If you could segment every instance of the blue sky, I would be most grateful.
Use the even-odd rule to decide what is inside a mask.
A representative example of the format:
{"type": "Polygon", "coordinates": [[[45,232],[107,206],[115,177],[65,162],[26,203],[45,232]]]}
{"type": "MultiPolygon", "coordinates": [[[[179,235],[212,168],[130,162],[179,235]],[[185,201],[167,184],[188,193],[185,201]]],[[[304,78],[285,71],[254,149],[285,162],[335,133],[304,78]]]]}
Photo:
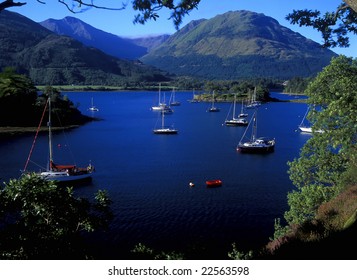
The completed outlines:
{"type": "MultiPolygon", "coordinates": [[[[33,0],[27,1],[27,5],[20,7],[11,9],[11,11],[17,12],[37,22],[43,21],[49,18],[57,19],[61,19],[67,16],[73,16],[101,30],[124,37],[135,37],[160,34],[172,34],[176,31],[171,20],[168,20],[169,14],[167,11],[159,11],[159,20],[148,22],[144,25],[132,23],[136,12],[131,9],[131,0],[94,0],[94,3],[99,6],[107,6],[111,3],[118,3],[116,7],[121,7],[121,3],[128,3],[126,9],[119,11],[105,10],[92,8],[76,14],[69,12],[65,6],[54,0],[44,0],[45,5],[33,0]]],[[[193,10],[190,14],[185,17],[181,27],[193,20],[205,18],[208,19],[220,14],[230,11],[241,10],[247,10],[264,14],[274,18],[282,25],[289,28],[318,43],[322,43],[321,35],[311,28],[301,27],[294,25],[290,25],[285,16],[294,10],[301,9],[306,9],[319,10],[323,13],[329,11],[335,11],[336,7],[343,1],[337,0],[298,0],[294,1],[278,0],[201,0],[197,10],[193,10]]],[[[357,36],[350,36],[351,46],[348,48],[337,48],[331,49],[336,53],[354,57],[357,57],[357,36]]],[[[69,0],[66,2],[71,3],[69,0]]]]}

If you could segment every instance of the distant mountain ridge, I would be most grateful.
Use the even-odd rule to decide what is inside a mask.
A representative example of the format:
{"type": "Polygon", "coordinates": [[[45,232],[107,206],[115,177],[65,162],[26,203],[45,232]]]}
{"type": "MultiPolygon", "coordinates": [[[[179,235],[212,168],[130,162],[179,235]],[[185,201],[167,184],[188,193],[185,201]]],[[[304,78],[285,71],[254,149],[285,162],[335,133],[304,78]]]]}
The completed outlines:
{"type": "Polygon", "coordinates": [[[60,20],[48,19],[39,23],[44,27],[53,32],[59,35],[65,35],[73,38],[88,46],[94,47],[101,50],[106,53],[115,57],[122,59],[136,60],[148,53],[152,49],[158,46],[168,39],[171,36],[167,34],[159,35],[155,35],[131,38],[122,37],[100,30],[74,17],[66,17],[60,20]]]}
{"type": "Polygon", "coordinates": [[[145,65],[137,61],[134,62],[125,60],[118,59],[105,53],[98,49],[86,46],[71,37],[58,35],[50,31],[39,24],[17,13],[6,11],[0,12],[0,70],[6,67],[14,67],[19,73],[28,75],[37,85],[46,84],[53,84],[57,85],[68,84],[91,85],[121,85],[131,83],[138,83],[167,80],[163,73],[153,67],[145,65]]]}
{"type": "Polygon", "coordinates": [[[322,70],[336,54],[328,49],[324,49],[317,43],[304,37],[298,33],[280,25],[275,19],[264,15],[248,11],[236,11],[224,13],[208,20],[193,21],[174,34],[160,46],[154,49],[141,58],[143,62],[179,75],[190,75],[214,79],[233,79],[257,77],[290,78],[296,76],[306,77],[313,75],[322,70]]]}
{"type": "Polygon", "coordinates": [[[59,35],[65,35],[73,38],[88,46],[97,48],[110,55],[123,59],[136,59],[146,54],[147,52],[147,48],[134,43],[129,39],[125,39],[113,34],[105,32],[95,28],[76,18],[72,17],[66,17],[60,20],[48,19],[39,23],[44,27],[59,35]]]}

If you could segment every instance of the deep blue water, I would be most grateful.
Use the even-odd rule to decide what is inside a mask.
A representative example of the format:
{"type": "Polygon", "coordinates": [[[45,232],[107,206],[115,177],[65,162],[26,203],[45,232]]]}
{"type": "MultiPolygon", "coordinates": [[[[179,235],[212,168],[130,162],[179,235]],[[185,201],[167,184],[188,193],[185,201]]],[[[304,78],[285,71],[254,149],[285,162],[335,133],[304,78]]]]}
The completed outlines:
{"type": "MultiPolygon", "coordinates": [[[[258,111],[258,136],[276,137],[275,152],[267,155],[238,154],[236,147],[246,127],[227,127],[222,125],[228,114],[231,103],[216,103],[222,110],[217,113],[207,113],[210,103],[190,103],[186,100],[193,98],[191,92],[176,92],[176,100],[181,101],[181,106],[173,107],[174,113],[165,117],[166,124],[173,124],[180,132],[176,135],[155,135],[152,130],[160,120],[158,113],[149,110],[157,101],[157,92],[65,92],[84,114],[92,114],[102,119],[64,133],[57,133],[55,140],[57,158],[66,158],[62,154],[71,154],[78,165],[87,165],[90,160],[95,167],[96,172],[90,185],[78,187],[75,191],[82,196],[90,196],[99,189],[107,189],[113,203],[112,207],[116,216],[109,232],[97,238],[103,242],[103,258],[126,258],[125,253],[140,242],[158,250],[183,252],[192,258],[203,253],[209,258],[217,259],[226,258],[234,241],[241,250],[254,249],[266,243],[273,234],[274,218],[281,218],[287,207],[287,194],[293,187],[287,175],[287,163],[299,155],[299,151],[309,136],[296,131],[306,111],[306,104],[281,102],[263,104],[258,111]],[[222,179],[223,187],[207,189],[204,182],[209,179],[222,179]],[[100,111],[92,113],[87,110],[91,104],[91,96],[100,111]],[[188,185],[190,181],[196,184],[192,189],[188,185]]],[[[0,181],[18,177],[25,164],[34,136],[27,135],[14,138],[0,140],[0,181]]],[[[47,135],[39,135],[32,160],[46,165],[47,135]]],[[[274,93],[271,95],[286,99],[282,94],[274,93]]],[[[37,170],[36,165],[30,164],[28,169],[37,170]]],[[[248,109],[250,115],[254,112],[248,109]]]]}

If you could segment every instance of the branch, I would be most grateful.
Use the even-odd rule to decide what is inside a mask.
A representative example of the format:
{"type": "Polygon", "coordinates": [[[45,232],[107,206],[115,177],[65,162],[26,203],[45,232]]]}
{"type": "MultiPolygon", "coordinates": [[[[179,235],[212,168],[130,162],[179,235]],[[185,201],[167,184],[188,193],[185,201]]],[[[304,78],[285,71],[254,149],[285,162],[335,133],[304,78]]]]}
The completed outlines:
{"type": "Polygon", "coordinates": [[[22,6],[28,4],[25,2],[15,2],[12,0],[6,0],[2,2],[0,2],[0,12],[6,9],[11,7],[22,6]]]}

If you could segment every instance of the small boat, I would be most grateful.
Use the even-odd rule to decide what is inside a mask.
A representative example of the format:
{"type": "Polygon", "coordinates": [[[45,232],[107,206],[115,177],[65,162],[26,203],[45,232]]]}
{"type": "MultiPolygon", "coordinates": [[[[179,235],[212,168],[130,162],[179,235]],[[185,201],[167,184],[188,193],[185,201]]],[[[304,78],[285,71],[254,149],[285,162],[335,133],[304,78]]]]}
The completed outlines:
{"type": "MultiPolygon", "coordinates": [[[[43,114],[45,113],[48,105],[48,125],[49,153],[48,155],[49,159],[48,168],[36,174],[44,179],[50,181],[56,181],[59,183],[72,183],[90,180],[94,171],[94,167],[90,164],[86,167],[78,167],[73,164],[58,164],[54,162],[53,153],[52,135],[51,118],[51,93],[47,99],[43,114]]],[[[32,153],[37,135],[42,123],[42,118],[41,122],[36,133],[35,139],[26,163],[24,169],[23,174],[26,174],[26,170],[32,153]]]]}
{"type": "Polygon", "coordinates": [[[94,107],[93,100],[93,96],[91,99],[91,107],[88,108],[89,111],[94,111],[92,112],[99,111],[99,110],[95,105],[94,107]]]}
{"type": "Polygon", "coordinates": [[[177,134],[178,132],[178,130],[172,127],[165,127],[165,114],[162,110],[161,117],[161,127],[159,128],[154,129],[153,132],[155,134],[177,134]]]}
{"type": "Polygon", "coordinates": [[[215,179],[213,180],[207,180],[206,182],[206,186],[209,187],[217,187],[222,186],[222,181],[219,179],[215,179]]]}
{"type": "Polygon", "coordinates": [[[236,148],[238,152],[245,153],[269,153],[274,151],[275,147],[275,139],[273,138],[261,137],[257,138],[257,111],[255,111],[249,124],[250,126],[253,122],[252,129],[252,133],[249,141],[244,141],[249,126],[248,126],[239,143],[236,148]]]}
{"type": "Polygon", "coordinates": [[[218,112],[221,110],[217,107],[216,107],[214,103],[216,102],[214,102],[215,100],[214,96],[214,92],[213,90],[212,99],[212,105],[208,110],[208,112],[218,112]]]}

